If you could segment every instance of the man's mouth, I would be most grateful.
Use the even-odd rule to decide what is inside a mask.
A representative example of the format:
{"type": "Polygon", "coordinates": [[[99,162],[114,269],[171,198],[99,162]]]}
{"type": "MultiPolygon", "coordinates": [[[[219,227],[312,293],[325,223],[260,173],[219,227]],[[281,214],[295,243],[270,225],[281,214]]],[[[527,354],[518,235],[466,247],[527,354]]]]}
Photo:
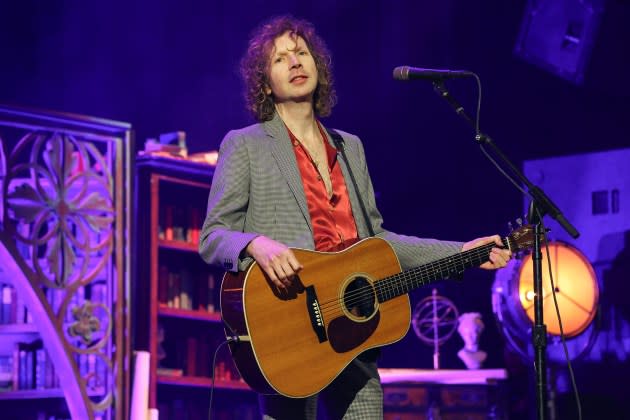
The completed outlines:
{"type": "Polygon", "coordinates": [[[304,80],[308,78],[308,76],[304,75],[296,75],[290,79],[290,83],[297,82],[295,81],[300,81],[304,80]]]}

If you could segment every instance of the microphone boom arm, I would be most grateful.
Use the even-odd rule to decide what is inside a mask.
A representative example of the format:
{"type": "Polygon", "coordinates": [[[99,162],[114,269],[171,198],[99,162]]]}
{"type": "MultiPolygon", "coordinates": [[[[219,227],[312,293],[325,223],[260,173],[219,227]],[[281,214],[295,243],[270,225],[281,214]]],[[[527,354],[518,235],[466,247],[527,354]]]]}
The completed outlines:
{"type": "MultiPolygon", "coordinates": [[[[509,159],[498,147],[490,137],[478,130],[474,138],[479,144],[488,145],[501,160],[523,184],[527,187],[529,195],[536,203],[537,208],[541,213],[541,217],[548,214],[561,225],[566,232],[573,238],[579,237],[580,233],[565,217],[555,203],[546,195],[542,189],[532,183],[509,159]]],[[[455,112],[465,120],[476,130],[475,122],[465,111],[462,105],[455,99],[451,96],[442,80],[436,80],[432,82],[435,92],[442,98],[453,108],[455,112]]]]}

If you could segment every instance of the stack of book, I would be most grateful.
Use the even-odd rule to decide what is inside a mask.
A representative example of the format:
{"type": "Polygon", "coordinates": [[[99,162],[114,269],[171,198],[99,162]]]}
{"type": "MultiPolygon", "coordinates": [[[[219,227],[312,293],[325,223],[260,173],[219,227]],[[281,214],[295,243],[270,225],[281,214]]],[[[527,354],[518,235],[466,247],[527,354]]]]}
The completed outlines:
{"type": "Polygon", "coordinates": [[[153,138],[149,138],[145,141],[144,154],[156,155],[170,157],[176,157],[185,159],[188,157],[188,153],[186,143],[186,133],[183,131],[177,131],[175,132],[160,134],[159,139],[153,138]]]}
{"type": "Polygon", "coordinates": [[[161,265],[159,269],[158,294],[159,306],[179,309],[196,310],[211,312],[215,311],[214,293],[215,283],[214,275],[211,273],[207,273],[205,278],[203,275],[197,275],[193,279],[193,274],[188,270],[183,268],[176,271],[171,271],[167,266],[161,265]]]}

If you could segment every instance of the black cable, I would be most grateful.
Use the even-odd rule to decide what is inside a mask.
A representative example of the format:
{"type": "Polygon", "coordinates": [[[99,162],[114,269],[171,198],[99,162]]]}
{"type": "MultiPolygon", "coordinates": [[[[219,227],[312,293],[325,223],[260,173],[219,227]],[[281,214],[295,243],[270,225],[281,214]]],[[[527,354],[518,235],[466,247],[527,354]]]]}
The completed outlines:
{"type": "Polygon", "coordinates": [[[215,384],[215,373],[216,361],[219,350],[225,345],[229,343],[238,341],[238,337],[229,337],[227,340],[219,344],[216,349],[214,353],[212,364],[212,378],[210,392],[208,418],[210,420],[212,419],[212,411],[213,395],[215,384]]]}
{"type": "Polygon", "coordinates": [[[576,402],[578,414],[578,419],[582,420],[582,411],[581,402],[571,362],[566,344],[565,337],[558,304],[556,296],[556,290],[552,272],[551,261],[547,231],[542,220],[542,216],[536,207],[536,211],[538,215],[544,236],[545,247],[546,251],[549,275],[553,300],[557,318],[558,320],[560,331],[560,337],[566,359],[569,376],[571,380],[572,388],[576,402]]]}

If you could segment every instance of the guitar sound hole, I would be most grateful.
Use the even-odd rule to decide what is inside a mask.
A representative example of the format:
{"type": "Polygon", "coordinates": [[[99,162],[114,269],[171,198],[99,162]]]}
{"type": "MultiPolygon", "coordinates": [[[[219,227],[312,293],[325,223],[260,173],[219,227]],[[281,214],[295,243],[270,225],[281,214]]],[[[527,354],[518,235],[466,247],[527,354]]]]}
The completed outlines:
{"type": "Polygon", "coordinates": [[[344,292],[344,305],[347,311],[360,320],[370,318],[375,311],[375,293],[371,283],[367,281],[364,277],[356,277],[349,283],[344,292]]]}

